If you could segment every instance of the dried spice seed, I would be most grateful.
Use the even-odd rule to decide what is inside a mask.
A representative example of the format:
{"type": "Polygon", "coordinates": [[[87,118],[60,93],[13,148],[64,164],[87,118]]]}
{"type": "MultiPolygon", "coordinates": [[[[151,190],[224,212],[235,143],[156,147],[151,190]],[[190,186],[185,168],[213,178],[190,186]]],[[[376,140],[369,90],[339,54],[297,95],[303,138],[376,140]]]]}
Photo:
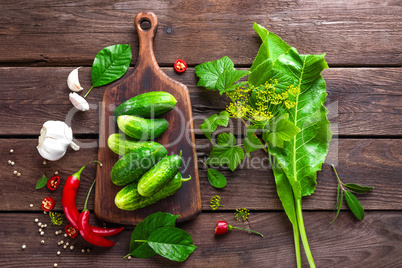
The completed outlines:
{"type": "Polygon", "coordinates": [[[13,153],[15,151],[12,149],[10,149],[10,153],[13,153]]]}
{"type": "Polygon", "coordinates": [[[24,250],[26,249],[26,245],[24,243],[22,246],[23,251],[24,250]]]}
{"type": "Polygon", "coordinates": [[[44,240],[41,240],[41,243],[42,245],[46,243],[45,242],[44,240]]]}

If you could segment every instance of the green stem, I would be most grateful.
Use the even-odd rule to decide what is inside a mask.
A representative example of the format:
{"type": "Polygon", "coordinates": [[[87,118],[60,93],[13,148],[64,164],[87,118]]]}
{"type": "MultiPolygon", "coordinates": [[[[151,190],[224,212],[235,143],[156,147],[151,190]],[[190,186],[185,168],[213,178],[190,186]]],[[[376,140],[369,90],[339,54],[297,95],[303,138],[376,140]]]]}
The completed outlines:
{"type": "Polygon", "coordinates": [[[192,176],[191,178],[191,175],[189,175],[189,178],[182,178],[181,181],[184,182],[191,180],[192,176]]]}
{"type": "Polygon", "coordinates": [[[297,224],[293,224],[294,243],[295,245],[295,252],[297,264],[297,268],[301,268],[301,253],[300,248],[299,233],[299,229],[297,224]]]}
{"type": "Polygon", "coordinates": [[[92,184],[88,192],[84,205],[84,211],[87,210],[88,210],[87,207],[87,203],[92,189],[95,184],[96,180],[97,179],[95,179],[92,184]]]}
{"type": "Polygon", "coordinates": [[[100,163],[99,164],[101,167],[102,165],[102,163],[101,162],[97,160],[92,160],[94,161],[91,161],[82,167],[81,168],[81,169],[72,175],[74,177],[78,179],[79,180],[80,180],[80,176],[83,170],[90,164],[94,162],[100,163]]]}
{"type": "Polygon", "coordinates": [[[91,91],[94,87],[92,86],[85,95],[84,98],[88,97],[87,96],[91,91]]]}
{"type": "Polygon", "coordinates": [[[302,242],[306,255],[308,261],[311,268],[315,268],[316,267],[314,262],[312,254],[309,246],[305,229],[302,214],[301,201],[301,197],[300,199],[296,199],[296,208],[297,220],[301,238],[302,242]]]}
{"type": "Polygon", "coordinates": [[[149,242],[146,240],[134,240],[134,242],[141,243],[149,242]]]}
{"type": "Polygon", "coordinates": [[[248,229],[243,228],[239,227],[233,227],[232,225],[232,229],[238,229],[248,231],[253,233],[256,234],[260,235],[262,237],[264,236],[260,233],[259,232],[248,229]]]}

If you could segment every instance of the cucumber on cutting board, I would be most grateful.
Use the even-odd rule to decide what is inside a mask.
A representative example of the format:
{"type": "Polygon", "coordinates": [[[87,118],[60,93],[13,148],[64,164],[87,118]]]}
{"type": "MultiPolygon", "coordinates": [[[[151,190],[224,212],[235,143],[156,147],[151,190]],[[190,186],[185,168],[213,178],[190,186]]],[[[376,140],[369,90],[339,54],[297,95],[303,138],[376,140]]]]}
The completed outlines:
{"type": "Polygon", "coordinates": [[[141,148],[147,148],[154,151],[155,150],[161,147],[162,145],[156,142],[152,141],[139,141],[132,138],[124,134],[116,133],[110,135],[107,141],[108,145],[109,148],[115,153],[123,156],[130,152],[131,151],[141,148]]]}
{"type": "Polygon", "coordinates": [[[139,181],[137,190],[140,195],[148,197],[153,195],[169,182],[169,181],[173,179],[180,169],[182,162],[181,156],[177,155],[171,155],[162,159],[153,167],[142,176],[139,181]]]}
{"type": "Polygon", "coordinates": [[[135,116],[129,115],[123,115],[118,117],[117,122],[119,129],[127,135],[133,138],[140,140],[152,140],[158,137],[164,133],[167,129],[169,125],[166,119],[162,118],[151,119],[147,119],[135,116]]]}
{"type": "Polygon", "coordinates": [[[111,181],[116,185],[121,186],[126,185],[139,180],[142,175],[143,175],[157,163],[161,159],[167,156],[167,151],[162,145],[158,149],[154,150],[147,148],[139,148],[130,152],[117,161],[114,165],[111,172],[111,181]]]}
{"type": "Polygon", "coordinates": [[[170,111],[175,107],[177,102],[175,98],[172,94],[166,92],[160,91],[153,91],[151,92],[147,92],[136,96],[120,104],[113,112],[113,116],[115,120],[122,115],[134,115],[146,118],[153,118],[158,117],[170,111]]]}
{"type": "Polygon", "coordinates": [[[175,193],[181,188],[182,182],[187,181],[191,179],[191,176],[187,179],[183,179],[181,174],[177,173],[173,179],[161,189],[150,197],[145,197],[139,194],[137,189],[138,183],[136,182],[132,183],[123,188],[116,194],[115,199],[115,203],[117,207],[123,210],[135,210],[152,204],[175,193]]]}

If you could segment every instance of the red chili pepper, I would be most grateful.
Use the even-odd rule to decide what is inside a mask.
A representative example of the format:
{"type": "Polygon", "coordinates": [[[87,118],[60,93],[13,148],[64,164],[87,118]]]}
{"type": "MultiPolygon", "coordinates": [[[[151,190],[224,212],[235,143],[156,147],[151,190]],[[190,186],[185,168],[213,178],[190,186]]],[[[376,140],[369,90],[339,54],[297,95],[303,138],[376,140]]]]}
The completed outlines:
{"type": "Polygon", "coordinates": [[[182,73],[187,69],[187,65],[185,61],[181,59],[177,59],[174,64],[174,68],[177,73],[182,73]]]}
{"type": "MultiPolygon", "coordinates": [[[[66,217],[71,224],[78,230],[78,224],[79,212],[76,205],[76,197],[77,193],[80,183],[80,177],[81,173],[86,166],[90,163],[95,162],[101,163],[95,160],[90,162],[86,165],[82,167],[79,171],[72,175],[68,177],[65,184],[63,189],[62,202],[64,212],[66,217]]],[[[104,228],[92,226],[91,225],[92,231],[102,236],[111,236],[120,233],[125,227],[115,228],[104,228]]]]}
{"type": "Polygon", "coordinates": [[[66,225],[64,229],[65,229],[65,231],[69,237],[74,239],[75,238],[77,237],[79,233],[75,227],[71,224],[67,224],[69,225],[66,225]]]}
{"type": "Polygon", "coordinates": [[[49,211],[53,209],[55,205],[55,201],[54,199],[50,197],[47,197],[43,199],[41,203],[41,206],[44,211],[49,211]]]}
{"type": "Polygon", "coordinates": [[[238,227],[234,227],[230,225],[225,221],[218,221],[215,231],[215,235],[220,235],[224,234],[233,229],[238,229],[247,231],[260,235],[262,238],[263,236],[261,233],[248,229],[238,227]]]}
{"type": "Polygon", "coordinates": [[[94,180],[94,182],[89,190],[85,203],[83,211],[80,214],[78,220],[78,228],[81,235],[86,241],[94,245],[102,247],[110,247],[112,246],[116,243],[114,242],[106,239],[98,234],[94,233],[89,223],[90,212],[87,208],[87,204],[90,193],[95,182],[94,180]]]}
{"type": "Polygon", "coordinates": [[[56,176],[52,177],[52,178],[48,180],[47,184],[47,188],[52,191],[56,190],[59,186],[60,181],[60,177],[59,176],[56,176]]]}

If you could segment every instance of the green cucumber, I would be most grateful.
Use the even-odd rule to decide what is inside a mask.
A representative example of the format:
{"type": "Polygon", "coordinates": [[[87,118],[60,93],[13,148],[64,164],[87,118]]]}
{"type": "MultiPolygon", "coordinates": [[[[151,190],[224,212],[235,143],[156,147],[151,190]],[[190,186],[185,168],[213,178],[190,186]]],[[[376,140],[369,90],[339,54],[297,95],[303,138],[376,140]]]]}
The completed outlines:
{"type": "Polygon", "coordinates": [[[147,119],[135,116],[129,115],[123,115],[118,117],[117,122],[118,126],[122,132],[131,137],[140,140],[152,140],[158,137],[165,132],[169,124],[166,119],[161,118],[151,119],[147,119]]]}
{"type": "Polygon", "coordinates": [[[115,133],[110,135],[107,142],[108,142],[108,147],[115,153],[123,156],[130,152],[131,151],[141,148],[146,148],[151,150],[154,151],[162,146],[162,145],[156,142],[152,141],[139,141],[129,137],[123,134],[117,133],[115,133]]]}
{"type": "Polygon", "coordinates": [[[141,177],[138,183],[138,192],[140,195],[148,197],[153,195],[169,182],[169,181],[173,179],[178,172],[182,164],[181,156],[175,155],[171,155],[162,159],[154,166],[141,177]]]}
{"type": "Polygon", "coordinates": [[[113,111],[113,115],[115,120],[122,115],[134,115],[146,118],[153,118],[158,117],[168,112],[174,108],[177,102],[174,96],[169,93],[161,91],[153,91],[138,95],[122,103],[113,111]]]}
{"type": "Polygon", "coordinates": [[[139,180],[139,178],[143,175],[161,159],[167,156],[167,151],[162,145],[156,150],[152,150],[148,148],[139,148],[130,152],[117,161],[114,165],[111,172],[111,180],[115,185],[122,186],[139,180]]]}
{"type": "Polygon", "coordinates": [[[117,207],[123,210],[135,210],[152,204],[175,193],[179,190],[181,186],[183,181],[187,181],[191,179],[191,175],[189,179],[182,179],[181,173],[177,173],[173,179],[161,189],[153,195],[149,197],[145,197],[140,195],[137,190],[137,182],[130,184],[123,188],[116,194],[115,199],[115,203],[117,207]]]}

